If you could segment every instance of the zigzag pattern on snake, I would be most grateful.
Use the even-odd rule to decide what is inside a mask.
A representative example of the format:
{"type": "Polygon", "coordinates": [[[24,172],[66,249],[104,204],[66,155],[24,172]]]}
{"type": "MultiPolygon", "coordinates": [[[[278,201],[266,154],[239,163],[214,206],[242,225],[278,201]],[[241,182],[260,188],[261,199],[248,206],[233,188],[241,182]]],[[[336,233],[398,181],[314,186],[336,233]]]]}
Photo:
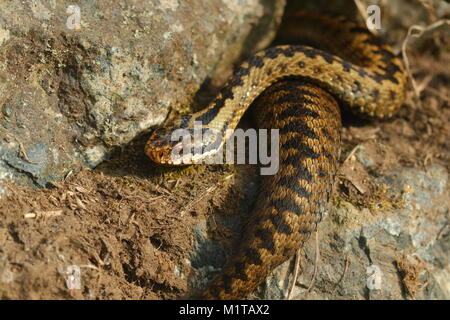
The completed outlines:
{"type": "Polygon", "coordinates": [[[280,129],[280,159],[279,170],[275,175],[262,177],[261,189],[239,246],[224,268],[223,273],[206,288],[200,297],[207,299],[238,299],[247,296],[277,266],[291,257],[316,229],[329,200],[338,164],[340,149],[341,114],[338,103],[360,115],[371,118],[389,118],[398,110],[404,98],[406,79],[401,60],[395,57],[391,48],[383,43],[363,26],[344,18],[338,18],[303,12],[298,12],[286,16],[282,26],[280,37],[290,43],[298,37],[298,31],[302,31],[301,40],[321,45],[327,52],[304,45],[282,45],[269,48],[255,54],[243,62],[217,96],[206,109],[192,115],[187,115],[154,131],[146,145],[145,153],[154,161],[166,165],[180,165],[212,154],[188,154],[179,159],[174,159],[170,152],[175,148],[181,148],[180,142],[171,142],[171,133],[178,128],[193,130],[194,121],[201,121],[204,127],[222,132],[224,138],[222,145],[229,136],[226,129],[235,129],[241,117],[253,102],[258,127],[280,129]]]}

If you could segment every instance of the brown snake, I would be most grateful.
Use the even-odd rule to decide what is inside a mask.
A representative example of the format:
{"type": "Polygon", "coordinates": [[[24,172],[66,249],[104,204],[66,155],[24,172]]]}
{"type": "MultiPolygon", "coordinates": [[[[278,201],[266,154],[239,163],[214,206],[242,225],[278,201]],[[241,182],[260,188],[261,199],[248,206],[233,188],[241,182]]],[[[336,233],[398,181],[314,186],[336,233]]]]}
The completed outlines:
{"type": "Polygon", "coordinates": [[[316,228],[328,203],[337,169],[340,147],[341,113],[337,101],[354,112],[367,118],[389,118],[398,110],[404,98],[406,79],[401,60],[395,57],[390,47],[384,44],[364,27],[345,18],[332,18],[328,16],[302,12],[297,12],[286,17],[280,29],[280,37],[289,43],[298,38],[297,32],[302,31],[302,40],[322,46],[326,52],[303,45],[282,45],[269,48],[255,54],[242,63],[208,108],[192,115],[188,115],[155,131],[147,143],[145,152],[155,162],[168,165],[187,163],[193,159],[193,154],[184,155],[183,159],[171,159],[171,151],[181,147],[180,142],[171,142],[170,135],[177,128],[192,130],[194,121],[201,121],[204,127],[220,131],[227,138],[226,129],[235,129],[243,114],[253,102],[253,110],[257,110],[256,122],[260,128],[279,128],[280,140],[279,170],[275,175],[262,177],[261,189],[236,253],[230,258],[221,275],[208,286],[200,297],[208,299],[238,299],[247,296],[277,266],[291,257],[316,228]],[[331,55],[328,51],[342,56],[331,55]]]}

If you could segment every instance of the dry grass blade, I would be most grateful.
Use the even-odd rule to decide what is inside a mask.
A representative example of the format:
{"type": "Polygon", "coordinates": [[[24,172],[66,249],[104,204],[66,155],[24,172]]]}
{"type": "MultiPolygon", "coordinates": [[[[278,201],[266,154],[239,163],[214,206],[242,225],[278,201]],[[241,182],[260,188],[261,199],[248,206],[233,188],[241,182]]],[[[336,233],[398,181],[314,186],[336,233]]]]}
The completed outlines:
{"type": "Polygon", "coordinates": [[[319,236],[319,232],[318,228],[315,232],[315,260],[314,267],[313,276],[311,280],[310,284],[306,292],[307,295],[310,292],[314,285],[317,277],[318,267],[319,262],[320,258],[319,236]]]}
{"type": "Polygon", "coordinates": [[[298,249],[296,253],[295,263],[294,270],[294,274],[292,283],[287,296],[287,300],[291,300],[292,298],[293,293],[297,280],[299,272],[300,266],[300,249],[298,249]]]}
{"type": "Polygon", "coordinates": [[[63,210],[59,209],[61,210],[44,211],[40,211],[32,212],[24,214],[24,218],[27,219],[31,219],[43,217],[42,218],[54,217],[63,215],[63,210]]]}
{"type": "Polygon", "coordinates": [[[402,55],[408,76],[410,78],[416,99],[416,103],[420,104],[420,93],[425,88],[419,88],[411,72],[410,65],[406,50],[407,50],[407,46],[409,42],[412,38],[419,38],[434,32],[446,26],[450,26],[450,20],[439,20],[425,27],[417,25],[414,25],[409,28],[407,35],[404,40],[402,44],[402,55]]]}

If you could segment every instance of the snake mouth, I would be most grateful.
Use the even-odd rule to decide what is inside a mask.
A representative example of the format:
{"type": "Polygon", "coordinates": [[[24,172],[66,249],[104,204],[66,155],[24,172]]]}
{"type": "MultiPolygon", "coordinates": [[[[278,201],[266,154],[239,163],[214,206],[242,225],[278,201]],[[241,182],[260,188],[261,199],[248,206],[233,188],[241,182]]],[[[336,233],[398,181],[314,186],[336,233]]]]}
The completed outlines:
{"type": "Polygon", "coordinates": [[[182,166],[194,164],[201,164],[218,151],[222,145],[221,137],[214,133],[208,133],[203,135],[202,139],[198,140],[189,133],[182,138],[181,141],[173,141],[170,135],[172,131],[168,132],[164,132],[162,128],[162,130],[154,132],[148,141],[145,147],[145,153],[151,161],[161,165],[172,166],[182,166]]]}
{"type": "Polygon", "coordinates": [[[175,156],[175,151],[183,147],[179,145],[172,146],[168,145],[161,145],[155,146],[154,144],[149,142],[145,148],[145,153],[151,161],[160,165],[169,166],[181,166],[191,164],[189,163],[185,163],[186,159],[179,157],[175,156]]]}
{"type": "Polygon", "coordinates": [[[160,165],[171,166],[176,165],[171,159],[164,156],[160,151],[154,150],[146,150],[146,154],[149,159],[153,162],[160,165]]]}
{"type": "Polygon", "coordinates": [[[163,155],[167,154],[167,150],[164,149],[168,149],[162,146],[155,146],[153,142],[152,144],[149,140],[145,147],[145,153],[150,160],[155,163],[162,165],[171,165],[169,161],[168,163],[167,160],[165,156],[163,155]]]}
{"type": "Polygon", "coordinates": [[[190,153],[184,154],[180,152],[184,147],[180,144],[172,147],[166,147],[154,148],[151,146],[147,146],[145,150],[146,155],[151,161],[160,165],[167,166],[184,166],[196,164],[202,164],[212,154],[216,154],[212,151],[199,154],[194,154],[190,153]]]}

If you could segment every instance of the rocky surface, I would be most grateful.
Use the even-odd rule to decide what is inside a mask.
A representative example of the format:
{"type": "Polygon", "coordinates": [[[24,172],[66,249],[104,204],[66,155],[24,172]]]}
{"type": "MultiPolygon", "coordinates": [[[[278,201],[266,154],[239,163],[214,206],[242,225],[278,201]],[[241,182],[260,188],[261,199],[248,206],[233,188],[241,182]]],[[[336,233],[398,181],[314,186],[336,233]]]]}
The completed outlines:
{"type": "MultiPolygon", "coordinates": [[[[448,229],[450,218],[450,197],[448,189],[448,171],[441,166],[432,166],[424,170],[400,167],[375,180],[377,184],[386,184],[389,188],[389,195],[401,200],[401,208],[372,211],[366,208],[360,209],[348,202],[343,202],[329,210],[329,215],[319,227],[319,237],[320,259],[315,263],[315,239],[310,240],[305,249],[305,258],[301,260],[301,269],[303,273],[299,278],[300,285],[293,292],[292,298],[323,299],[404,299],[450,299],[450,283],[449,244],[448,229]],[[317,275],[312,289],[308,294],[307,289],[313,276],[317,264],[317,275]],[[371,281],[377,282],[374,286],[371,281]]],[[[292,281],[292,277],[285,277],[293,266],[288,263],[276,271],[277,277],[268,280],[263,297],[268,298],[278,298],[286,293],[286,279],[292,281]]]]}
{"type": "MultiPolygon", "coordinates": [[[[354,147],[354,154],[344,162],[340,172],[339,189],[324,221],[320,224],[318,233],[319,259],[316,255],[316,243],[314,235],[300,252],[300,268],[297,283],[290,295],[290,299],[450,299],[450,249],[449,245],[450,199],[448,165],[423,165],[419,168],[413,165],[415,159],[426,157],[427,152],[422,139],[426,139],[417,124],[412,125],[397,121],[397,125],[381,127],[351,128],[355,132],[348,138],[352,143],[366,141],[354,147]],[[381,135],[389,142],[385,145],[372,141],[381,135]]],[[[420,7],[404,0],[380,3],[384,29],[380,30],[398,51],[410,24],[426,24],[430,16],[437,18],[447,15],[448,6],[442,1],[432,1],[430,7],[420,7]],[[404,18],[401,10],[415,12],[404,18]]],[[[202,287],[221,270],[225,257],[233,253],[209,235],[203,222],[194,227],[194,236],[197,243],[193,257],[193,267],[197,269],[197,276],[191,278],[192,287],[202,287]]],[[[256,297],[266,299],[287,298],[293,282],[295,260],[291,259],[279,267],[257,290],[256,297]]],[[[330,3],[326,1],[288,2],[287,10],[308,9],[360,17],[357,8],[352,1],[343,0],[330,3]]],[[[218,214],[215,219],[232,230],[239,237],[241,224],[236,217],[218,214]]],[[[440,143],[449,138],[448,130],[440,126],[436,128],[435,141],[440,143]]],[[[243,191],[252,194],[256,188],[250,184],[243,191]]],[[[374,2],[362,0],[363,9],[374,2]]],[[[425,118],[416,117],[417,123],[426,123],[425,118]]],[[[448,116],[443,116],[443,123],[448,123],[448,116]]],[[[427,102],[427,107],[433,105],[427,102]]],[[[445,102],[441,108],[445,109],[445,102]]]]}
{"type": "Polygon", "coordinates": [[[112,150],[122,147],[146,129],[163,121],[172,106],[176,109],[188,108],[201,84],[216,71],[223,73],[225,69],[230,70],[233,62],[243,54],[264,46],[272,39],[276,25],[281,17],[284,1],[260,0],[228,1],[222,0],[200,1],[159,0],[145,1],[117,1],[104,0],[73,5],[71,1],[34,0],[30,1],[4,1],[0,3],[0,178],[7,178],[26,185],[44,186],[50,181],[59,179],[83,166],[94,167],[110,155],[112,150]]]}
{"type": "MultiPolygon", "coordinates": [[[[263,1],[265,12],[249,10],[257,1],[198,1],[191,8],[208,15],[194,15],[182,1],[148,1],[152,6],[143,7],[139,2],[90,2],[81,10],[90,14],[71,30],[66,27],[68,1],[0,2],[0,178],[9,177],[32,186],[43,185],[83,165],[94,165],[116,147],[126,144],[125,148],[93,170],[83,170],[45,188],[35,189],[0,180],[0,299],[174,299],[187,296],[218,273],[240,238],[245,220],[251,210],[258,188],[257,169],[252,166],[196,166],[179,169],[153,166],[142,153],[146,135],[125,143],[142,130],[164,118],[169,106],[156,99],[158,90],[178,108],[191,100],[193,94],[209,74],[218,86],[232,67],[227,66],[248,44],[256,49],[271,38],[262,36],[264,28],[277,24],[271,8],[275,1],[263,1]],[[188,66],[179,74],[175,65],[166,64],[175,51],[180,54],[177,61],[188,66]],[[180,23],[193,29],[169,29],[178,15],[185,16],[180,23]],[[214,14],[232,17],[233,25],[227,20],[211,21],[214,14]],[[259,20],[251,35],[246,28],[259,20]],[[214,35],[222,42],[212,49],[214,35]],[[207,36],[191,30],[209,30],[207,36]],[[234,17],[229,6],[241,12],[234,17]],[[189,41],[195,44],[190,49],[184,45],[189,41]],[[70,280],[78,279],[78,288],[70,280]],[[62,32],[55,32],[57,24],[62,32]]],[[[316,244],[314,235],[300,252],[300,272],[291,299],[449,299],[449,218],[450,111],[448,107],[450,54],[440,47],[445,38],[438,35],[422,49],[410,48],[410,60],[417,83],[421,84],[421,107],[414,101],[412,89],[408,88],[407,99],[396,118],[384,122],[368,122],[344,117],[343,144],[338,184],[328,213],[319,227],[318,242],[320,256],[316,259],[316,244]]],[[[292,283],[294,259],[277,269],[257,290],[256,297],[285,298],[292,283]]],[[[307,1],[327,11],[330,1],[307,1]]]]}
{"type": "MultiPolygon", "coordinates": [[[[424,169],[398,167],[373,180],[373,182],[381,196],[373,205],[362,208],[356,203],[336,197],[324,220],[319,227],[317,244],[314,235],[300,252],[300,275],[291,295],[293,299],[450,299],[450,242],[448,230],[450,219],[450,206],[449,177],[447,169],[441,166],[434,165],[424,169]],[[319,247],[319,258],[316,257],[316,243],[319,247]]],[[[194,230],[195,238],[198,243],[192,266],[197,269],[197,276],[191,279],[194,287],[202,287],[219,272],[225,260],[223,249],[217,241],[208,237],[200,223],[194,230]]],[[[276,269],[258,289],[256,296],[265,299],[286,299],[294,278],[294,258],[276,269]]],[[[360,151],[353,162],[372,164],[376,161],[360,151]]],[[[232,223],[228,217],[227,226],[233,229],[232,223]]]]}

